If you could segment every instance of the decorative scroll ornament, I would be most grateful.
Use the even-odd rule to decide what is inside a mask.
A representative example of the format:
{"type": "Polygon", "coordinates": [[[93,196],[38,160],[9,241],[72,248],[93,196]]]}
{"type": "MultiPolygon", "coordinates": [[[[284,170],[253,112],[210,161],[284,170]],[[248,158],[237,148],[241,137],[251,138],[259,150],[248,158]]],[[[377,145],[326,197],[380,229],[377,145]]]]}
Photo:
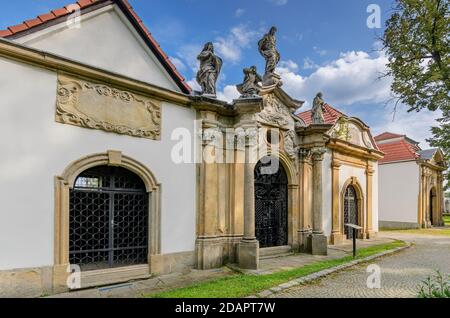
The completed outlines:
{"type": "Polygon", "coordinates": [[[159,102],[150,99],[146,97],[129,92],[120,90],[106,85],[92,83],[79,79],[59,76],[58,81],[56,108],[56,121],[60,123],[121,134],[137,137],[160,140],[161,132],[161,107],[159,102]]]}
{"type": "Polygon", "coordinates": [[[333,137],[342,140],[349,142],[351,139],[348,120],[344,117],[341,117],[338,121],[336,128],[333,134],[333,137]]]}

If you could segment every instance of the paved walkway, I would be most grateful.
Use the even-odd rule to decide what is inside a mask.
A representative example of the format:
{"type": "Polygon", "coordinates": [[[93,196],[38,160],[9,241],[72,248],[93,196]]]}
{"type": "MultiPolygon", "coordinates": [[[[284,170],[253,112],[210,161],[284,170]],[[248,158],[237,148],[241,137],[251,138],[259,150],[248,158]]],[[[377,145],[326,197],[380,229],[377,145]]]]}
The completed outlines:
{"type": "Polygon", "coordinates": [[[372,263],[381,266],[381,289],[369,289],[366,284],[369,275],[366,271],[369,264],[360,265],[348,270],[331,275],[326,278],[312,284],[293,288],[272,296],[279,298],[413,298],[417,297],[419,284],[437,269],[444,274],[450,275],[450,237],[440,236],[434,236],[416,235],[393,232],[381,232],[379,236],[399,239],[414,243],[413,247],[395,255],[377,260],[372,263]]]}
{"type": "MultiPolygon", "coordinates": [[[[178,273],[160,276],[155,278],[107,287],[90,289],[51,296],[55,298],[132,298],[139,297],[144,294],[150,294],[187,286],[200,282],[237,273],[226,267],[223,268],[205,271],[193,270],[183,273],[178,273]]],[[[296,268],[323,260],[340,258],[352,254],[352,245],[350,241],[338,247],[329,247],[329,256],[314,256],[306,254],[297,254],[285,257],[266,259],[260,261],[260,270],[256,271],[245,271],[251,274],[267,274],[282,270],[286,270],[296,268]]],[[[372,240],[362,241],[358,241],[359,248],[391,242],[391,239],[380,237],[372,240]]]]}

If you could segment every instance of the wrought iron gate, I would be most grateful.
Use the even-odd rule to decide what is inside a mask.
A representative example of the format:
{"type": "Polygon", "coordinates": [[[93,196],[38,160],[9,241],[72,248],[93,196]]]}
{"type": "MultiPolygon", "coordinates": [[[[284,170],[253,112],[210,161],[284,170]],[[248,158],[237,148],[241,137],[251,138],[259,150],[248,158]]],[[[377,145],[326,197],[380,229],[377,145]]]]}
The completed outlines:
{"type": "MultiPolygon", "coordinates": [[[[353,224],[358,225],[358,207],[357,196],[356,191],[354,187],[350,185],[346,189],[344,201],[344,224],[353,224]]],[[[345,234],[346,234],[348,239],[353,239],[353,231],[348,228],[349,227],[344,226],[345,230],[345,234]]]]}
{"type": "Polygon", "coordinates": [[[147,263],[148,239],[148,195],[141,179],[133,173],[125,169],[117,167],[100,166],[83,172],[77,179],[74,188],[70,194],[70,264],[80,265],[83,270],[91,270],[124,266],[142,264],[147,263]]]}
{"type": "MultiPolygon", "coordinates": [[[[256,216],[255,228],[256,236],[262,248],[266,247],[283,246],[288,244],[288,207],[287,203],[288,193],[288,182],[286,172],[280,163],[276,161],[276,169],[271,169],[274,171],[267,171],[271,165],[264,163],[269,160],[265,159],[257,164],[255,170],[255,218],[256,216]]],[[[273,157],[271,160],[278,160],[273,157]]]]}

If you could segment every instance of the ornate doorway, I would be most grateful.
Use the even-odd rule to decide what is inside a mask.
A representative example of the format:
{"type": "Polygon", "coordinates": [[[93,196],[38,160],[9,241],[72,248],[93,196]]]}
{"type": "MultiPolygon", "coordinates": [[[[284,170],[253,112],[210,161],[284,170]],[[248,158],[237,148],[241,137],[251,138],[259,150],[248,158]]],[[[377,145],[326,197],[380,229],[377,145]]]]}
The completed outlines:
{"type": "Polygon", "coordinates": [[[279,160],[273,157],[265,157],[256,165],[254,178],[255,182],[255,232],[261,248],[280,246],[284,246],[288,244],[288,180],[286,172],[279,160]]]}
{"type": "Polygon", "coordinates": [[[436,206],[436,197],[437,197],[435,188],[434,187],[430,190],[429,205],[429,213],[430,223],[432,227],[434,224],[434,217],[436,206]]]}
{"type": "Polygon", "coordinates": [[[84,270],[92,270],[143,264],[147,264],[148,252],[148,194],[142,180],[135,174],[124,168],[108,166],[100,166],[88,170],[80,174],[76,179],[74,188],[70,192],[70,215],[69,256],[71,264],[80,266],[84,270]]]}
{"type": "Polygon", "coordinates": [[[344,232],[348,239],[353,239],[353,232],[349,228],[345,226],[345,224],[352,224],[359,225],[358,214],[358,200],[356,190],[353,185],[349,185],[346,190],[344,198],[344,228],[344,232]]]}

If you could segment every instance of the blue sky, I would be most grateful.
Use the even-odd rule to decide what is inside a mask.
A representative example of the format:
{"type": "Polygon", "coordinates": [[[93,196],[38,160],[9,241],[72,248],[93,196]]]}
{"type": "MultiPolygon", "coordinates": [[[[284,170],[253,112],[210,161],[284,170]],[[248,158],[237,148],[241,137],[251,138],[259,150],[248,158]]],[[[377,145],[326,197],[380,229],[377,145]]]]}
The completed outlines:
{"type": "MultiPolygon", "coordinates": [[[[406,113],[406,108],[400,106],[393,121],[393,106],[387,103],[390,97],[389,79],[377,79],[385,69],[386,59],[382,51],[378,50],[377,37],[383,34],[383,29],[370,29],[367,25],[369,4],[377,4],[381,10],[381,27],[389,16],[393,0],[347,0],[343,1],[329,0],[180,0],[130,0],[131,4],[180,71],[193,86],[197,64],[195,58],[204,43],[210,41],[215,43],[216,51],[224,60],[224,67],[219,83],[220,98],[230,100],[237,95],[234,85],[242,81],[242,68],[254,65],[263,70],[264,62],[257,50],[257,40],[273,25],[278,26],[278,47],[282,57],[278,72],[282,75],[285,90],[294,97],[307,101],[307,106],[318,91],[322,91],[326,101],[349,115],[358,117],[371,126],[374,134],[387,130],[398,133],[404,133],[421,142],[430,136],[429,130],[438,114],[428,112],[406,113]]],[[[58,7],[68,4],[70,0],[22,0],[4,2],[0,14],[0,28],[15,24],[58,7]]]]}

